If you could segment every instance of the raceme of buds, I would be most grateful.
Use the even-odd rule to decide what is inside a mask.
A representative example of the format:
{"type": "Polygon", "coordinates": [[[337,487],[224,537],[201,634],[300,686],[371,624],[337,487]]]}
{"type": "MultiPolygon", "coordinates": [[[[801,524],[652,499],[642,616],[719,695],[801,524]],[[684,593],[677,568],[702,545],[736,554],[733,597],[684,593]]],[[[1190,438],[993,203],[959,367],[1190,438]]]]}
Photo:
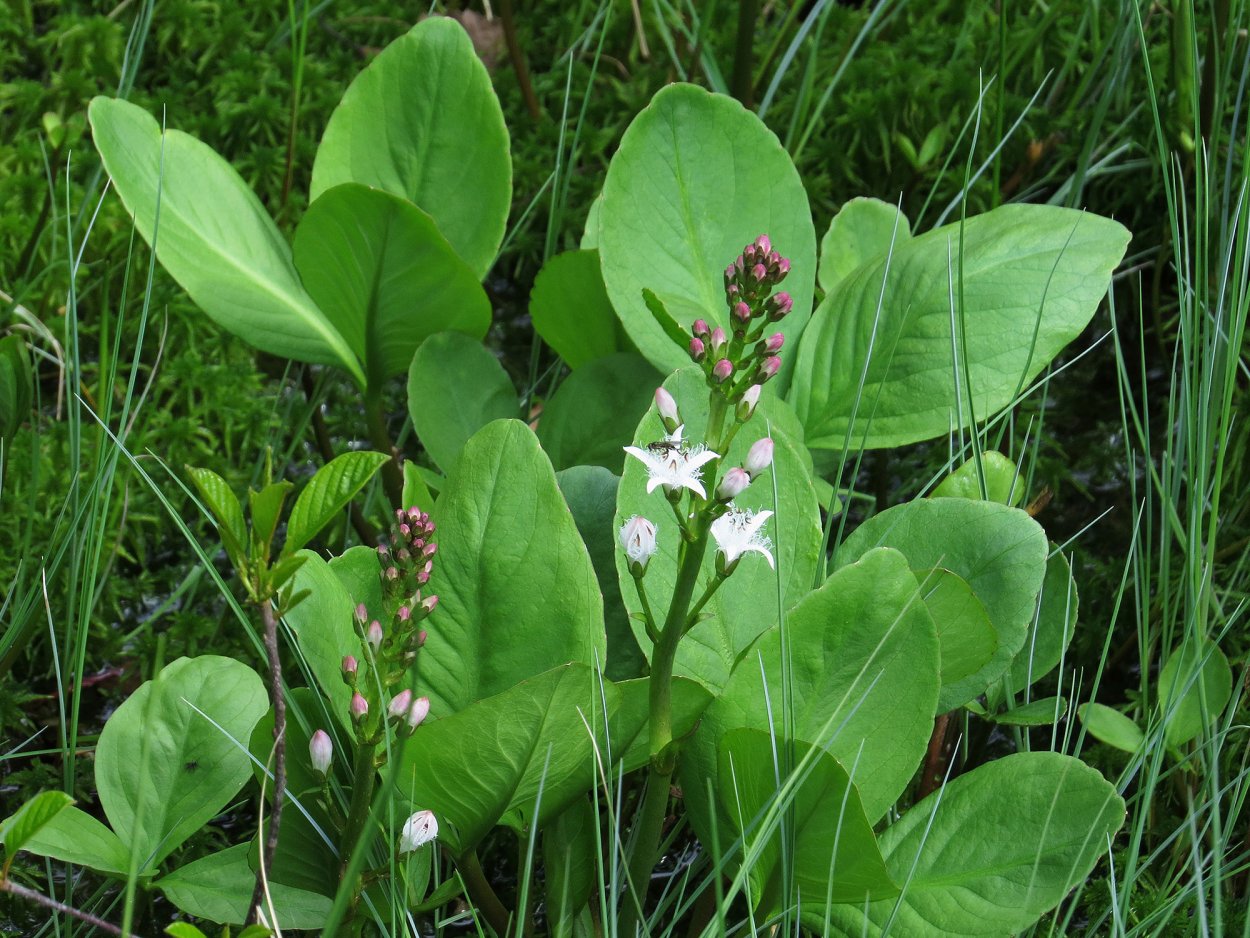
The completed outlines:
{"type": "Polygon", "coordinates": [[[722,480],[717,490],[717,496],[720,501],[730,502],[749,486],[752,480],[750,475],[742,468],[734,467],[729,470],[722,480]]]}
{"type": "Polygon", "coordinates": [[[310,759],[313,770],[321,776],[327,775],[333,756],[333,745],[329,736],[324,730],[318,729],[313,734],[310,740],[309,747],[310,759]]]}
{"type": "Polygon", "coordinates": [[[417,812],[410,816],[403,826],[399,840],[398,851],[401,855],[406,853],[413,852],[425,844],[434,840],[438,834],[438,824],[433,812],[425,810],[417,812]]]}
{"type": "Polygon", "coordinates": [[[764,437],[754,443],[749,450],[743,467],[748,475],[753,479],[766,470],[772,463],[774,451],[774,441],[768,437],[764,437]]]}
{"type": "Polygon", "coordinates": [[[629,561],[631,573],[635,576],[640,576],[645,572],[648,562],[657,549],[656,528],[653,522],[641,516],[635,515],[628,519],[619,531],[620,541],[629,561]]]}

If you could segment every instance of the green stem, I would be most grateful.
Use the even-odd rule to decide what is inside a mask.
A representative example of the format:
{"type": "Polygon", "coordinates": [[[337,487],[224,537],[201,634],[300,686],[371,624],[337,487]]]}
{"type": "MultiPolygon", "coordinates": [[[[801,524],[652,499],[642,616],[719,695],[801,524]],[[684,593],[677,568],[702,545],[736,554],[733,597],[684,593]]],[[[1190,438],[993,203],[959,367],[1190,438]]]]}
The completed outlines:
{"type": "Polygon", "coordinates": [[[469,895],[482,913],[491,927],[498,936],[505,936],[509,931],[510,916],[487,879],[481,866],[476,850],[472,849],[456,859],[456,867],[464,881],[469,895]]]}
{"type": "MultiPolygon", "coordinates": [[[[348,875],[351,859],[363,834],[368,826],[370,809],[377,779],[376,758],[377,743],[358,743],[353,766],[352,797],[349,807],[340,854],[343,864],[340,875],[348,875]]],[[[358,884],[354,888],[348,911],[349,919],[354,918],[359,896],[358,884]]]]}
{"type": "Polygon", "coordinates": [[[641,576],[634,576],[636,589],[645,618],[645,626],[648,636],[655,644],[659,639],[654,616],[647,597],[643,580],[641,576]]]}
{"type": "Polygon", "coordinates": [[[394,508],[402,508],[403,477],[398,451],[388,431],[380,396],[372,395],[366,399],[366,412],[370,440],[376,449],[391,458],[382,466],[383,485],[387,496],[394,508]]]}
{"type": "Polygon", "coordinates": [[[691,629],[696,622],[699,614],[727,577],[716,575],[711,579],[702,595],[695,604],[688,614],[685,628],[683,634],[691,629]]]}
{"type": "Polygon", "coordinates": [[[759,6],[758,0],[740,0],[736,42],[732,79],[732,94],[746,107],[752,107],[753,87],[753,43],[759,6]]]}

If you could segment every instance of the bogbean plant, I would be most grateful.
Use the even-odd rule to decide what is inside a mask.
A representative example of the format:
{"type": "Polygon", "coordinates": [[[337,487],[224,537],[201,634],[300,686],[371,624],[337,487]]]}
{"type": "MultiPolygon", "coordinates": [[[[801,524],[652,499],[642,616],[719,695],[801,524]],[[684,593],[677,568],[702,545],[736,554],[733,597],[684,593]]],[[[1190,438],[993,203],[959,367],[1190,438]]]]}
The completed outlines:
{"type": "Polygon", "coordinates": [[[533,885],[497,895],[480,856],[515,838],[541,849],[543,922],[554,935],[615,927],[621,935],[686,912],[654,904],[648,888],[670,817],[698,843],[708,889],[757,925],[786,920],[826,935],[1014,934],[1056,906],[1108,850],[1125,814],[1119,794],[1053,734],[1052,751],[1022,751],[956,772],[943,743],[952,719],[1054,727],[1068,711],[1063,696],[1032,701],[1032,685],[1060,666],[1076,622],[1076,590],[1067,561],[1025,509],[1015,463],[987,446],[1036,378],[1092,318],[1129,236],[1111,220],[1049,206],[1011,205],[918,235],[894,205],[849,199],[818,244],[805,191],[777,138],[736,102],[686,84],[663,88],[623,135],[577,250],[553,256],[535,281],[530,310],[536,330],[572,371],[538,413],[482,344],[491,311],[480,282],[500,249],[512,194],[507,132],[488,77],[456,23],[432,17],[384,50],[350,86],[328,124],[313,168],[311,204],[289,244],[238,175],[211,149],[120,100],[96,99],[90,111],[93,138],[115,187],[161,262],[213,320],[269,353],[339,370],[359,390],[375,455],[353,452],[327,463],[294,506],[280,553],[272,555],[286,484],[251,495],[251,529],[236,498],[206,469],[191,476],[266,630],[272,701],[250,666],[214,656],[175,660],[115,711],[96,748],[97,798],[109,825],[49,792],[5,822],[6,876],[17,850],[83,865],[163,895],[187,915],[228,925],[256,916],[292,929],[401,932],[461,895],[493,931],[535,930],[533,885]],[[960,444],[952,473],[927,496],[880,511],[844,536],[839,468],[862,452],[946,436],[960,444]],[[262,806],[257,837],[171,870],[164,862],[254,777],[270,792],[268,766],[284,751],[288,810],[262,806]],[[394,514],[390,539],[332,554],[302,549],[381,465],[394,514]],[[383,391],[404,370],[420,455],[393,445],[383,391]]]}

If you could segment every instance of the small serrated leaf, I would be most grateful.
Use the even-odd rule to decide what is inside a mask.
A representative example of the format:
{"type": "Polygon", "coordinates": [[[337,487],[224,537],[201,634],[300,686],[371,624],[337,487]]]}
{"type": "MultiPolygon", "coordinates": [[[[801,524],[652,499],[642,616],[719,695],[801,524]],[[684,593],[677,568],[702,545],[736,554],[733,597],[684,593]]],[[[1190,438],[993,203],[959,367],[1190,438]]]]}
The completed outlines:
{"type": "Polygon", "coordinates": [[[386,461],[388,457],[381,453],[365,451],[343,453],[317,471],[298,497],[289,518],[286,541],[282,550],[283,556],[289,556],[306,545],[369,481],[386,461]]]}

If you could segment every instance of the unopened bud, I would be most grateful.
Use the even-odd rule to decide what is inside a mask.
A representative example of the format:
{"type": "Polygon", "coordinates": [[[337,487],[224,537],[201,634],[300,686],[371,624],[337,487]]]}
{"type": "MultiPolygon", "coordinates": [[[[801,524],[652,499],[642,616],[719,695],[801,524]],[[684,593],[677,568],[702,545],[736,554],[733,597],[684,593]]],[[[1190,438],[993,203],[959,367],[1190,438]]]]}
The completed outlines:
{"type": "Polygon", "coordinates": [[[760,251],[766,255],[770,253],[772,249],[770,238],[767,234],[762,234],[756,239],[755,244],[760,251]]]}
{"type": "MultiPolygon", "coordinates": [[[[428,636],[428,632],[425,630],[419,630],[417,637],[417,647],[423,647],[427,640],[428,636]]],[[[433,599],[437,599],[437,597],[432,597],[433,599]]]]}
{"type": "Polygon", "coordinates": [[[620,541],[629,561],[631,573],[635,576],[640,576],[645,572],[648,562],[657,549],[656,530],[655,524],[645,517],[635,515],[628,519],[621,528],[619,534],[620,541]]]}
{"type": "Polygon", "coordinates": [[[763,361],[759,367],[758,375],[761,382],[769,380],[777,374],[781,365],[781,359],[776,356],[770,356],[763,361]]]}
{"type": "Polygon", "coordinates": [[[737,406],[736,413],[736,417],[739,422],[745,422],[750,419],[754,412],[758,403],[762,389],[761,385],[755,383],[746,390],[737,406]]]}
{"type": "Polygon", "coordinates": [[[411,618],[412,611],[408,605],[401,605],[397,611],[397,616],[401,622],[406,622],[411,618]]]}
{"type": "Polygon", "coordinates": [[[727,502],[735,498],[750,485],[751,478],[746,471],[741,468],[735,467],[729,470],[722,480],[717,490],[717,496],[719,500],[727,502]]]}
{"type": "Polygon", "coordinates": [[[772,439],[765,436],[752,445],[744,462],[743,468],[753,479],[768,468],[772,463],[774,451],[774,443],[772,439]]]}
{"type": "Polygon", "coordinates": [[[369,708],[366,699],[358,692],[353,694],[349,708],[353,722],[359,723],[367,714],[369,708]]]}
{"type": "Polygon", "coordinates": [[[430,701],[428,697],[422,696],[413,701],[412,705],[408,710],[405,719],[410,730],[414,730],[422,723],[429,713],[430,707],[430,701]]]}
{"type": "Polygon", "coordinates": [[[421,548],[421,552],[422,556],[428,559],[433,557],[436,553],[438,548],[436,542],[425,543],[421,548]]]}
{"type": "Polygon", "coordinates": [[[778,283],[782,281],[790,270],[790,259],[783,257],[777,262],[777,272],[774,276],[774,281],[778,283]]]}
{"type": "Polygon", "coordinates": [[[699,338],[706,338],[710,333],[710,328],[707,322],[701,318],[694,321],[692,325],[692,335],[699,338]]]}
{"type": "Polygon", "coordinates": [[[676,400],[665,388],[661,387],[656,389],[654,397],[657,410],[667,430],[671,433],[681,424],[676,400]]]}
{"type": "Polygon", "coordinates": [[[762,264],[757,264],[751,269],[752,276],[757,283],[762,283],[767,278],[768,274],[767,268],[762,264]]]}
{"type": "Polygon", "coordinates": [[[785,317],[793,309],[793,300],[788,292],[782,291],[771,297],[768,302],[769,316],[772,321],[777,321],[785,317]]]}
{"type": "Polygon", "coordinates": [[[727,344],[727,337],[723,328],[718,326],[712,330],[710,337],[710,351],[713,356],[719,356],[727,344]]]}
{"type": "Polygon", "coordinates": [[[361,625],[368,621],[368,613],[365,604],[361,603],[356,605],[354,612],[357,620],[361,625]]]}
{"type": "Polygon", "coordinates": [[[429,615],[437,605],[439,601],[439,597],[436,595],[430,595],[422,600],[421,605],[425,615],[429,615]]]}
{"type": "Polygon", "coordinates": [[[318,729],[311,737],[309,745],[310,760],[313,770],[323,777],[327,774],[333,758],[333,745],[329,736],[324,730],[318,729]]]}
{"type": "Polygon", "coordinates": [[[713,366],[713,376],[717,382],[723,382],[729,378],[733,372],[733,365],[728,359],[722,358],[713,366]]]}
{"type": "Polygon", "coordinates": [[[784,344],[785,336],[779,332],[768,337],[764,344],[764,351],[770,355],[774,355],[781,350],[784,344]]]}
{"type": "Polygon", "coordinates": [[[696,337],[691,339],[689,346],[690,355],[693,361],[698,362],[702,361],[706,354],[706,348],[704,343],[701,339],[696,337]]]}
{"type": "Polygon", "coordinates": [[[406,718],[412,706],[412,691],[408,689],[404,689],[393,697],[388,709],[388,716],[399,721],[406,718]]]}
{"type": "Polygon", "coordinates": [[[735,318],[743,323],[749,322],[751,318],[751,308],[745,301],[739,301],[733,305],[732,311],[735,318]]]}
{"type": "Polygon", "coordinates": [[[354,656],[349,654],[343,658],[341,668],[344,681],[350,684],[354,682],[358,669],[358,664],[357,660],[354,656]]]}
{"type": "Polygon", "coordinates": [[[384,633],[381,625],[378,620],[373,620],[369,626],[366,637],[368,642],[375,651],[379,649],[384,639],[384,633]]]}

